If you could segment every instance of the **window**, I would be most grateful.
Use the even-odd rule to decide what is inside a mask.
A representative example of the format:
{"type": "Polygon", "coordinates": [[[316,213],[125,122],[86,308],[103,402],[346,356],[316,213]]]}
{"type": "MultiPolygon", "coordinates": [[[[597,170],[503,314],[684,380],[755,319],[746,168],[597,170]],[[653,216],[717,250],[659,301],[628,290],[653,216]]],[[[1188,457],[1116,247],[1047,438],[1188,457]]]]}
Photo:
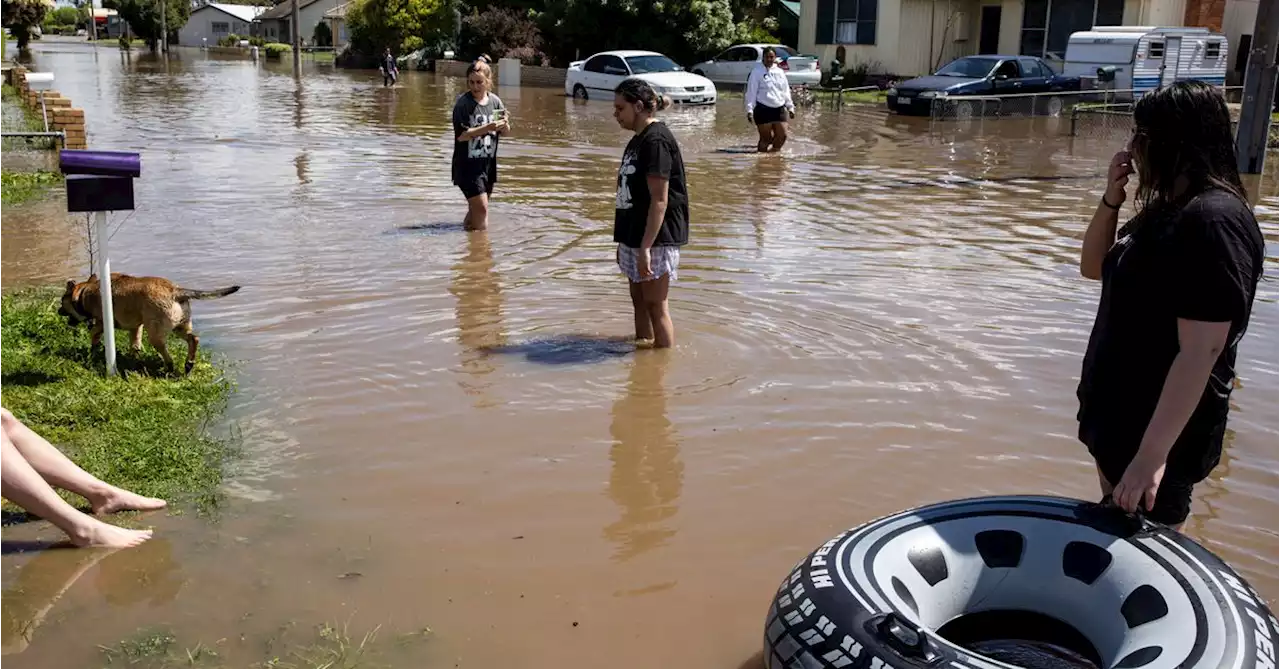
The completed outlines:
{"type": "Polygon", "coordinates": [[[621,58],[611,55],[598,55],[588,60],[583,67],[584,71],[599,73],[625,76],[629,74],[621,58]]]}
{"type": "Polygon", "coordinates": [[[1050,73],[1045,71],[1045,67],[1040,61],[1029,58],[1019,58],[1018,63],[1022,71],[1022,76],[1025,78],[1050,77],[1050,73]]]}
{"type": "Polygon", "coordinates": [[[741,62],[752,61],[756,59],[757,55],[754,47],[734,47],[727,50],[716,59],[723,62],[741,62]]]}
{"type": "Polygon", "coordinates": [[[1124,0],[1026,0],[1024,7],[1023,27],[1019,54],[1043,58],[1050,57],[1063,58],[1071,33],[1088,30],[1095,26],[1118,25],[1122,23],[1124,0]]]}
{"type": "MultiPolygon", "coordinates": [[[[626,58],[626,63],[630,68],[630,73],[641,74],[683,71],[682,67],[665,56],[657,55],[645,55],[641,56],[634,56],[626,58]]],[[[623,75],[628,74],[624,67],[623,75]]]]}
{"type": "Polygon", "coordinates": [[[786,59],[797,55],[795,51],[788,47],[783,45],[772,45],[779,59],[786,59]]]}
{"type": "Polygon", "coordinates": [[[876,45],[876,31],[878,7],[879,0],[818,0],[818,11],[816,25],[815,44],[847,44],[876,45]]]}
{"type": "Polygon", "coordinates": [[[1206,44],[1204,56],[1205,60],[1218,60],[1221,56],[1221,43],[1214,41],[1206,44]]]}
{"type": "Polygon", "coordinates": [[[225,22],[211,22],[211,30],[214,35],[226,35],[230,34],[230,30],[229,23],[225,22]]]}
{"type": "Polygon", "coordinates": [[[1018,66],[1016,62],[1012,60],[1008,60],[1001,63],[994,73],[995,78],[1019,79],[1022,75],[1020,74],[1018,66]]]}
{"type": "Polygon", "coordinates": [[[1158,42],[1154,41],[1149,43],[1148,56],[1149,59],[1163,59],[1164,55],[1164,42],[1158,42]]]}

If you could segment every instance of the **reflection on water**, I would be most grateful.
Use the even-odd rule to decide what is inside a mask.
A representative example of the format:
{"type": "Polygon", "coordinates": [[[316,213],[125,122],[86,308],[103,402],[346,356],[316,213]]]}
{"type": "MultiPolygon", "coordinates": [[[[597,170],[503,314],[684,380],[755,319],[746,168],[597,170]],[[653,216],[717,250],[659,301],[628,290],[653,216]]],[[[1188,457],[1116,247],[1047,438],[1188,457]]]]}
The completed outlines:
{"type": "Polygon", "coordinates": [[[463,348],[461,367],[465,374],[458,377],[458,382],[467,394],[475,396],[476,408],[493,407],[496,401],[485,392],[491,382],[485,378],[496,368],[486,350],[502,346],[507,339],[503,329],[501,281],[495,267],[490,241],[486,231],[466,233],[466,252],[454,266],[450,290],[457,300],[455,309],[459,343],[463,348]]]}
{"type": "Polygon", "coordinates": [[[610,433],[615,442],[610,451],[611,470],[607,495],[620,507],[621,517],[604,528],[604,536],[616,545],[614,560],[625,561],[661,546],[676,533],[673,518],[677,512],[684,471],[677,435],[667,414],[667,392],[664,386],[664,378],[671,356],[669,351],[644,351],[634,357],[623,395],[612,405],[610,433]]]}
{"type": "MultiPolygon", "coordinates": [[[[667,354],[634,350],[631,309],[610,236],[617,160],[627,139],[604,102],[575,103],[554,89],[499,90],[516,123],[503,144],[488,233],[467,235],[457,225],[466,205],[449,179],[450,111],[463,81],[406,71],[395,89],[383,89],[377,73],[305,65],[298,80],[288,60],[259,62],[182,48],[168,61],[40,40],[36,66],[56,71],[60,89],[85,108],[93,148],[142,151],[137,210],[112,240],[113,264],[125,272],[166,276],[185,285],[245,284],[240,298],[195,305],[203,342],[236,362],[239,386],[230,414],[246,446],[229,485],[233,506],[214,523],[191,516],[168,519],[160,529],[182,561],[182,581],[122,579],[67,590],[23,652],[6,657],[16,668],[69,669],[101,664],[95,649],[162,622],[191,643],[268,636],[285,620],[436,630],[428,654],[401,666],[733,667],[757,651],[766,599],[795,560],[840,530],[912,506],[972,495],[1041,492],[1097,499],[1096,476],[1076,433],[1074,392],[1099,289],[1078,275],[1078,247],[1121,132],[1068,138],[1061,119],[1008,119],[939,124],[855,106],[802,109],[780,156],[725,152],[756,141],[738,102],[662,114],[680,142],[690,180],[692,232],[670,303],[681,343],[667,354]]],[[[1274,605],[1277,589],[1277,246],[1280,230],[1274,172],[1251,185],[1267,244],[1267,272],[1240,355],[1227,454],[1195,498],[1190,532],[1240,571],[1274,605]]],[[[56,220],[4,210],[4,279],[63,280],[71,268],[56,220]]],[[[218,646],[228,667],[267,660],[254,642],[218,646]]],[[[6,554],[6,575],[25,564],[6,554]]]]}

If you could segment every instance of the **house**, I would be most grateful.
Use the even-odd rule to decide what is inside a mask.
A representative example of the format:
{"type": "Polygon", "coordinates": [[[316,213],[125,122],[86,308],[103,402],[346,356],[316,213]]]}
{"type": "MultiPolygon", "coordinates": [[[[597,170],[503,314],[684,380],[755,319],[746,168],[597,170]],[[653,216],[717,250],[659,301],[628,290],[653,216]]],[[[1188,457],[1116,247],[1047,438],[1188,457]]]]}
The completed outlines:
{"type": "MultiPolygon", "coordinates": [[[[259,15],[257,19],[260,24],[260,35],[268,41],[289,43],[291,39],[290,22],[292,18],[292,0],[285,0],[259,15]]],[[[297,0],[299,8],[299,39],[304,43],[312,42],[316,25],[325,20],[324,14],[342,4],[342,0],[297,0]]]]}
{"type": "Polygon", "coordinates": [[[229,35],[245,37],[251,36],[254,25],[254,19],[266,9],[260,6],[223,4],[211,2],[192,10],[188,21],[178,32],[178,44],[188,46],[216,46],[219,40],[229,35]]]}
{"type": "Polygon", "coordinates": [[[864,64],[873,71],[908,77],[928,73],[960,56],[984,53],[1018,54],[1042,57],[1059,68],[1070,34],[1099,25],[1201,26],[1226,33],[1232,50],[1237,52],[1242,34],[1251,33],[1258,0],[1028,0],[801,0],[798,47],[801,52],[818,56],[824,70],[837,57],[845,70],[864,64]],[[1224,26],[1224,18],[1234,22],[1224,26]]]}
{"type": "Polygon", "coordinates": [[[322,17],[329,22],[333,41],[333,46],[338,52],[346,47],[350,40],[347,32],[345,18],[347,9],[351,4],[351,2],[346,2],[338,6],[325,12],[322,17]]]}

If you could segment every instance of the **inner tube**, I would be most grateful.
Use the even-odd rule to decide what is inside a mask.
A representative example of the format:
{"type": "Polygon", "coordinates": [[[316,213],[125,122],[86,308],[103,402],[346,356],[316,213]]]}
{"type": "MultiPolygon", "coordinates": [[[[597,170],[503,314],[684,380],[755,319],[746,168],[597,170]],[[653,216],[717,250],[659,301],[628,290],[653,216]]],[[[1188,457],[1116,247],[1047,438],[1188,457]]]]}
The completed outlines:
{"type": "Polygon", "coordinates": [[[767,615],[764,638],[765,662],[769,669],[820,669],[1078,667],[1105,669],[1275,669],[1280,636],[1276,618],[1246,581],[1207,549],[1172,529],[1103,504],[1049,496],[992,496],[941,503],[897,513],[838,534],[800,561],[781,584],[767,615]],[[1011,644],[1022,649],[1013,653],[1002,652],[1011,644]]]}

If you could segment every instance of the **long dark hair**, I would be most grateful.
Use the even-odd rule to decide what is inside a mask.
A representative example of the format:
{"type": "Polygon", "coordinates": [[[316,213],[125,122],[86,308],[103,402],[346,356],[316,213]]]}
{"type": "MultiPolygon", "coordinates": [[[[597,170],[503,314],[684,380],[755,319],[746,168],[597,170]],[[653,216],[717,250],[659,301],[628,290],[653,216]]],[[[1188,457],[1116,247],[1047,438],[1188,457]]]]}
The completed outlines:
{"type": "Polygon", "coordinates": [[[1144,95],[1134,107],[1135,133],[1133,147],[1133,156],[1139,179],[1136,201],[1143,208],[1172,205],[1215,187],[1231,192],[1247,202],[1247,196],[1238,172],[1231,118],[1225,99],[1215,87],[1200,81],[1182,81],[1144,95]],[[1188,180],[1186,192],[1175,193],[1178,177],[1184,177],[1188,180]]]}
{"type": "Polygon", "coordinates": [[[615,88],[615,94],[622,96],[629,103],[640,103],[645,111],[651,113],[670,107],[672,102],[669,97],[658,95],[649,83],[637,78],[630,78],[625,80],[615,88]]]}

